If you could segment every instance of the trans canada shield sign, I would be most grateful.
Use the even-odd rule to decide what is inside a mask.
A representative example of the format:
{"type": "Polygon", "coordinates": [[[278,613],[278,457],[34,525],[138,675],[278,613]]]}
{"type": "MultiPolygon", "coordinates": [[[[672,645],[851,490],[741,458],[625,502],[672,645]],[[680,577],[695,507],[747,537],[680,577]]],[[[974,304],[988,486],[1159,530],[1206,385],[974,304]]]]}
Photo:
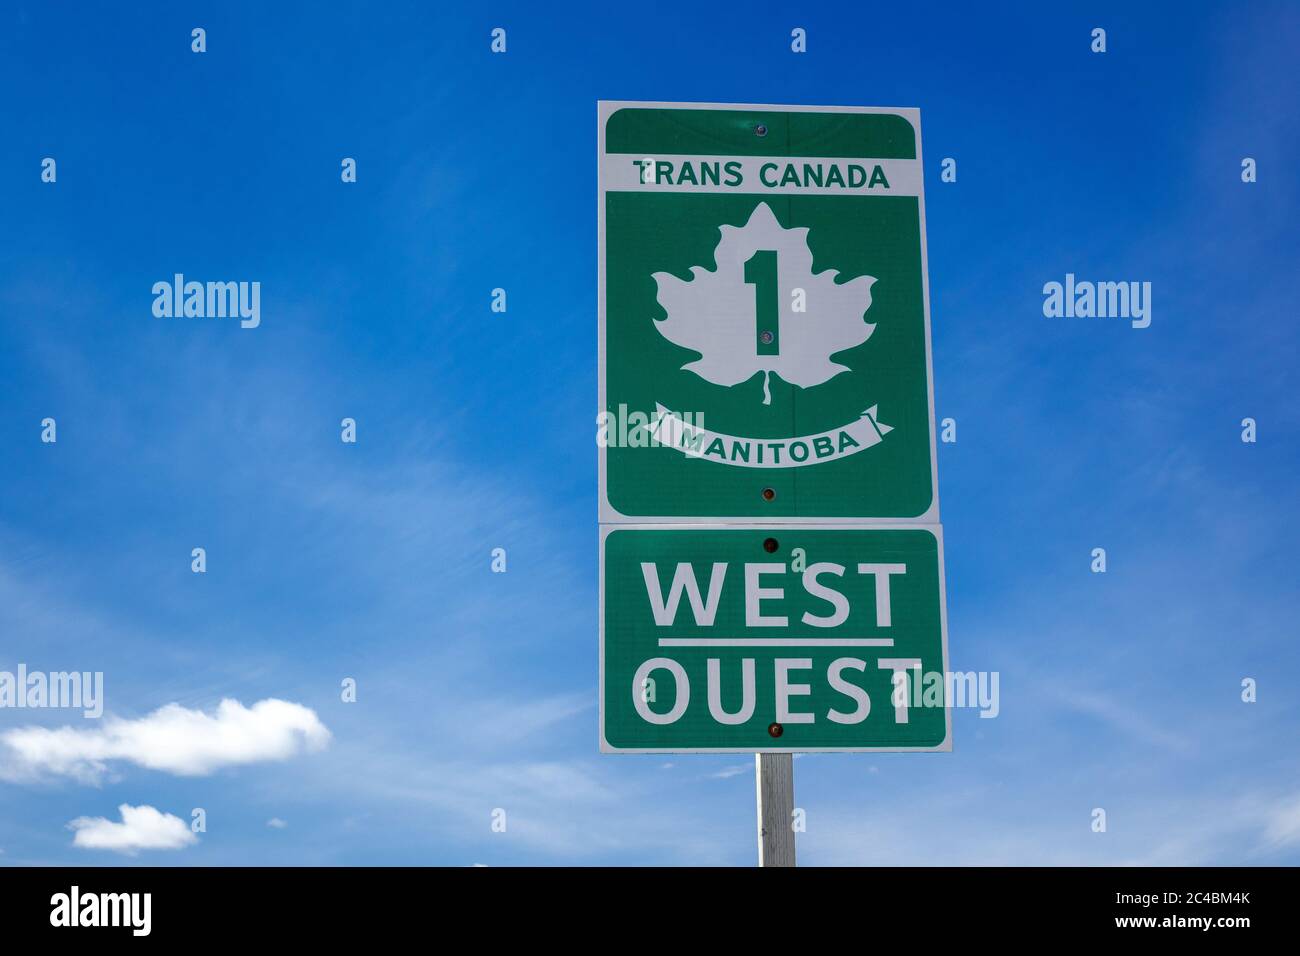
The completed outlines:
{"type": "Polygon", "coordinates": [[[605,752],[780,752],[892,750],[950,750],[946,632],[941,531],[937,526],[881,525],[749,526],[659,525],[604,525],[601,534],[600,746],[605,752]]]}
{"type": "Polygon", "coordinates": [[[802,524],[845,520],[938,523],[919,117],[915,110],[601,103],[599,112],[600,522],[740,520],[802,524]]]}

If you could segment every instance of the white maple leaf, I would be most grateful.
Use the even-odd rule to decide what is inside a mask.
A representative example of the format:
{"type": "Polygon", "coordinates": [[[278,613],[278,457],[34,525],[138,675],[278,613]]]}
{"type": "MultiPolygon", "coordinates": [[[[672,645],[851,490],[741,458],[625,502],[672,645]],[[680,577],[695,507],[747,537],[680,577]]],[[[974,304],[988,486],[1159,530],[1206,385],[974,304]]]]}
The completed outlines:
{"type": "MultiPolygon", "coordinates": [[[[865,321],[875,277],[861,276],[842,284],[835,283],[836,269],[812,273],[812,254],[807,243],[808,227],[783,229],[767,203],[759,203],[744,226],[720,225],[721,238],[715,250],[716,272],[694,265],[690,281],[662,272],[654,273],[658,300],[668,317],[656,320],[657,331],[674,344],[700,353],[702,357],[681,366],[714,384],[729,387],[748,380],[760,371],[805,388],[818,385],[849,369],[831,360],[829,356],[865,342],[876,326],[865,321]],[[760,250],[776,251],[777,275],[778,355],[758,354],[756,285],[745,282],[745,264],[760,250]],[[792,290],[804,289],[806,312],[792,311],[792,290]]],[[[771,403],[767,375],[764,377],[764,404],[771,403]]]]}

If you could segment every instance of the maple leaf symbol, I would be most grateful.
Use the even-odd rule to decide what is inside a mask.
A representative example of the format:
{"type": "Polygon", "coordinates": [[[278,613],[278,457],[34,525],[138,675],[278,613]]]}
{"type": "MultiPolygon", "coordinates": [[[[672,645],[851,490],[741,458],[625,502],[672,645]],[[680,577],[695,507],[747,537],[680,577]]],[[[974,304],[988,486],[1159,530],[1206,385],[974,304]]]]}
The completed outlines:
{"type": "Polygon", "coordinates": [[[812,254],[807,243],[808,227],[783,229],[767,203],[759,203],[744,226],[720,225],[721,238],[715,250],[716,272],[694,265],[690,281],[662,272],[654,273],[658,300],[668,317],[654,320],[659,333],[674,344],[700,353],[702,357],[681,366],[714,384],[730,388],[764,371],[764,404],[770,404],[769,375],[775,373],[785,381],[805,388],[820,385],[849,368],[830,360],[831,355],[864,343],[876,326],[865,321],[875,277],[861,276],[842,284],[835,283],[836,269],[812,273],[812,254]],[[763,249],[776,252],[776,300],[780,327],[777,354],[759,354],[756,331],[758,285],[746,282],[745,264],[763,249]],[[793,289],[803,289],[806,311],[794,312],[791,306],[793,289]]]}

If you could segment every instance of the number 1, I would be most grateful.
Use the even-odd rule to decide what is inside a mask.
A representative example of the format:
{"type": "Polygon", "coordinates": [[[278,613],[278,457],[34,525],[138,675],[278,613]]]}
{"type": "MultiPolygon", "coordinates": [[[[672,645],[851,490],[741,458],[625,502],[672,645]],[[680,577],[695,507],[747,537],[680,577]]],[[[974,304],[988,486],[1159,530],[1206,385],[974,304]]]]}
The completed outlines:
{"type": "Polygon", "coordinates": [[[744,264],[744,282],[755,287],[756,350],[759,355],[779,355],[779,344],[777,276],[777,252],[773,250],[758,250],[744,264]]]}

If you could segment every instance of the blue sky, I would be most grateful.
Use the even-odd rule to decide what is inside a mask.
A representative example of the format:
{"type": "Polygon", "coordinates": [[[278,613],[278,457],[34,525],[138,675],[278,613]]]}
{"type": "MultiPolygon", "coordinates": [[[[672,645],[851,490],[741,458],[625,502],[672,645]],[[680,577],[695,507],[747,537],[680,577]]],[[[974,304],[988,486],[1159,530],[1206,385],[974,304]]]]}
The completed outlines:
{"type": "MultiPolygon", "coordinates": [[[[936,414],[958,420],[958,442],[939,446],[952,667],[1001,672],[1001,716],[956,711],[951,755],[811,755],[797,760],[796,803],[808,813],[800,864],[1300,863],[1300,682],[1297,678],[1295,297],[1298,13],[1293,6],[1075,4],[962,10],[810,6],[477,6],[193,4],[86,10],[8,4],[0,36],[0,669],[104,671],[108,713],[136,721],[169,704],[211,713],[222,699],[294,701],[329,729],[328,744],[192,776],[113,760],[101,774],[31,778],[0,765],[0,863],[306,864],[750,864],[755,861],[752,762],[732,756],[602,756],[597,753],[596,298],[595,120],[597,99],[919,106],[924,137],[936,414]],[[121,803],[208,818],[197,844],[131,856],[74,845],[73,819],[117,816],[121,803]],[[262,325],[153,318],[150,287],[174,274],[262,282],[262,325]],[[1044,318],[1041,287],[1066,275],[1153,283],[1153,324],[1044,318]],[[358,183],[339,183],[342,156],[358,159],[358,183]],[[357,445],[338,441],[343,416],[358,421],[357,445]],[[489,53],[490,30],[508,30],[508,53],[489,53]],[[1107,548],[1108,573],[1089,573],[1092,548],[1107,548]],[[958,182],[939,182],[941,158],[957,158],[958,182]],[[509,573],[489,571],[494,547],[508,549],[509,573]],[[808,30],[808,53],[789,52],[794,26],[808,30]],[[190,52],[192,27],[207,29],[208,53],[190,52]],[[207,548],[208,573],[190,573],[194,546],[207,548]],[[508,289],[508,313],[488,310],[496,286],[508,289]],[[58,443],[40,443],[44,417],[57,418],[58,443]],[[1258,702],[1240,701],[1242,677],[1258,680],[1258,702]],[[39,181],[45,156],[58,160],[57,184],[39,181]],[[1095,26],[1107,29],[1108,52],[1088,51],[1095,26]],[[1258,442],[1239,441],[1245,416],[1258,419],[1258,442]],[[1245,156],[1257,159],[1259,182],[1240,182],[1245,156]],[[1092,808],[1107,809],[1107,833],[1090,831],[1092,808]],[[357,703],[340,701],[342,678],[358,681],[357,703]],[[495,807],[508,810],[507,833],[490,830],[495,807]]],[[[3,709],[0,730],[88,725],[69,711],[3,709]]]]}

